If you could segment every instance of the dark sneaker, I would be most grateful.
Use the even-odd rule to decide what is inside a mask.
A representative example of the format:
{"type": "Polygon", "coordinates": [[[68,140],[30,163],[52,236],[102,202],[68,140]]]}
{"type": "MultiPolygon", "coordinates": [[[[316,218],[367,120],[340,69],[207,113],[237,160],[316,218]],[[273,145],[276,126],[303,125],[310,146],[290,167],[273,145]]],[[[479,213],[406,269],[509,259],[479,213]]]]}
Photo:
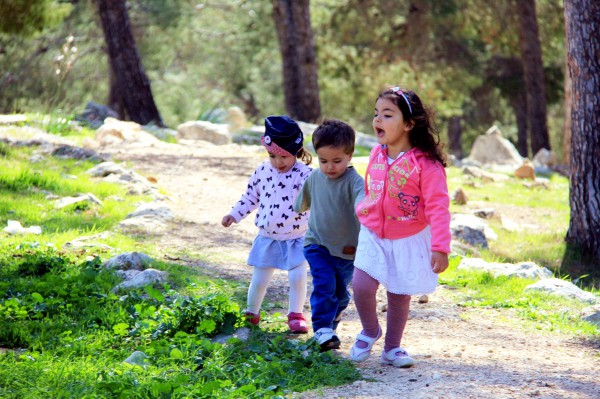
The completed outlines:
{"type": "Polygon", "coordinates": [[[340,340],[331,328],[320,328],[315,332],[314,336],[315,340],[319,343],[320,347],[320,352],[328,351],[334,349],[338,349],[340,346],[340,340]]]}

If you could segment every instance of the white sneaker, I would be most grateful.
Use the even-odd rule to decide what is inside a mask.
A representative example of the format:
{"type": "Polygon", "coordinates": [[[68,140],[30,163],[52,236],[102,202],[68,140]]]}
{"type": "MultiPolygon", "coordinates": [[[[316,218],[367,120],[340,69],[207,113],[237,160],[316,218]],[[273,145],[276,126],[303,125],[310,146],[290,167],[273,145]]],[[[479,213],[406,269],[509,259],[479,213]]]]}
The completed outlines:
{"type": "Polygon", "coordinates": [[[339,348],[341,343],[337,336],[331,328],[320,328],[315,332],[314,336],[315,340],[319,343],[321,352],[329,351],[330,350],[339,348]]]}
{"type": "Polygon", "coordinates": [[[405,368],[412,367],[414,364],[414,360],[408,355],[407,351],[400,347],[391,350],[387,352],[384,351],[383,350],[380,363],[392,365],[396,367],[405,368]]]}

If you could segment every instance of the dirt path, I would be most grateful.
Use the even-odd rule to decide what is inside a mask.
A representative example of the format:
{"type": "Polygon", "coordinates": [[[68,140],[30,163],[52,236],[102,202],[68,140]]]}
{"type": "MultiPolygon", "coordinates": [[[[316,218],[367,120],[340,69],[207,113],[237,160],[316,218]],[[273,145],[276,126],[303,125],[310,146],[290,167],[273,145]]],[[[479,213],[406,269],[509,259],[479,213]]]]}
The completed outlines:
{"type": "MultiPolygon", "coordinates": [[[[541,331],[532,331],[519,326],[518,319],[507,309],[471,309],[458,306],[455,292],[441,286],[428,303],[420,304],[414,298],[409,321],[402,344],[416,360],[415,368],[397,369],[377,363],[382,349],[382,339],[376,344],[372,358],[358,365],[365,379],[350,385],[293,395],[298,398],[541,398],[600,399],[600,350],[581,342],[541,331]]],[[[157,250],[166,257],[194,266],[207,268],[219,276],[249,281],[251,270],[244,264],[255,233],[252,217],[228,229],[221,227],[220,221],[244,190],[250,174],[265,155],[260,148],[187,143],[186,145],[162,144],[150,147],[136,146],[108,150],[115,161],[122,161],[141,174],[157,178],[159,187],[172,199],[171,206],[177,217],[169,232],[156,237],[157,250]]],[[[346,356],[356,334],[362,329],[352,303],[337,331],[343,344],[338,352],[340,356],[346,356]]],[[[287,287],[285,273],[277,273],[264,301],[286,303],[287,287]]],[[[383,304],[383,293],[380,289],[379,302],[383,304]]],[[[385,315],[380,313],[380,321],[384,323],[385,315]]],[[[307,304],[305,316],[311,315],[307,304]]]]}

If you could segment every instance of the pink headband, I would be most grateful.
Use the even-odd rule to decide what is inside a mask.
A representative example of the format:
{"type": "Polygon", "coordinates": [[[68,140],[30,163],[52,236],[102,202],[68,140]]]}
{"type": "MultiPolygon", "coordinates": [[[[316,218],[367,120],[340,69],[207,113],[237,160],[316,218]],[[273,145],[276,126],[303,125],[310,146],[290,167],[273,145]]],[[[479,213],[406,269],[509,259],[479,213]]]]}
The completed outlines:
{"type": "Polygon", "coordinates": [[[408,106],[411,117],[412,115],[412,108],[410,103],[407,97],[404,93],[399,86],[394,86],[396,87],[392,87],[388,90],[390,90],[396,94],[404,98],[405,101],[408,106]]]}
{"type": "Polygon", "coordinates": [[[265,136],[261,137],[261,142],[266,149],[271,153],[281,156],[294,156],[294,155],[285,150],[272,141],[270,137],[268,136],[265,136]]]}

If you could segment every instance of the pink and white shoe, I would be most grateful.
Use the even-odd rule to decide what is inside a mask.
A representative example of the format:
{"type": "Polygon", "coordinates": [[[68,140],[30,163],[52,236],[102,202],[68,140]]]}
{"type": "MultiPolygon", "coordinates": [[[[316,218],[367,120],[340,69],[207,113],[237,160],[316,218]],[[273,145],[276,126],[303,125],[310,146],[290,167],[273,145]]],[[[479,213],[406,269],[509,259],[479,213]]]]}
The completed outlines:
{"type": "Polygon", "coordinates": [[[389,350],[388,352],[383,351],[381,358],[381,363],[396,366],[394,367],[406,368],[414,366],[414,360],[408,355],[407,351],[400,347],[389,350]]]}
{"type": "Polygon", "coordinates": [[[258,325],[260,321],[260,314],[253,313],[248,311],[246,311],[244,315],[247,322],[254,325],[258,325]]]}
{"type": "Polygon", "coordinates": [[[288,315],[288,325],[290,330],[294,333],[308,333],[308,325],[302,313],[298,313],[290,312],[288,315]]]}

